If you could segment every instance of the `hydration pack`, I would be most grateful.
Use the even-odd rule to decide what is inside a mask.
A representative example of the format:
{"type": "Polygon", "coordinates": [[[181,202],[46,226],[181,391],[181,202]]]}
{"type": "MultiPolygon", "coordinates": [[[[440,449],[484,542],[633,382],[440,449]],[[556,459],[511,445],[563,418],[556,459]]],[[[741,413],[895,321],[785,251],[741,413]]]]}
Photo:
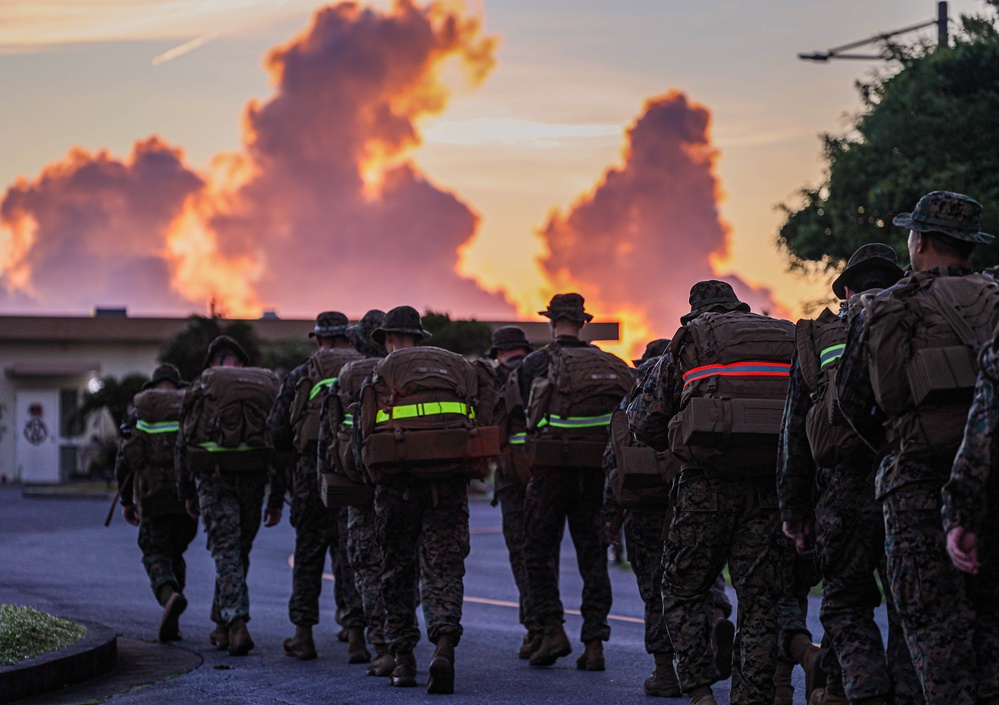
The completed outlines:
{"type": "Polygon", "coordinates": [[[361,359],[361,355],[352,349],[319,349],[312,354],[307,363],[307,374],[296,382],[294,401],[292,402],[290,419],[293,432],[293,443],[297,452],[304,455],[315,455],[319,432],[319,416],[326,390],[333,384],[344,365],[352,361],[361,359]]]}
{"type": "Polygon", "coordinates": [[[189,461],[193,470],[203,473],[217,468],[223,471],[252,471],[265,469],[271,462],[273,450],[266,423],[267,416],[276,399],[279,383],[277,376],[270,370],[254,367],[219,367],[206,369],[186,391],[182,408],[181,421],[189,461]]]}
{"type": "Polygon", "coordinates": [[[668,423],[670,448],[686,467],[704,468],[720,475],[732,477],[775,476],[778,442],[789,381],[790,364],[795,344],[794,326],[791,322],[745,312],[709,312],[700,315],[678,331],[671,343],[671,352],[677,357],[683,377],[680,410],[668,423]]]}
{"type": "Polygon", "coordinates": [[[548,348],[549,362],[547,374],[532,381],[526,410],[527,420],[526,451],[532,468],[549,467],[601,468],[603,453],[608,441],[611,413],[630,392],[635,382],[634,370],[621,359],[594,346],[578,347],[553,346],[548,348]]]}

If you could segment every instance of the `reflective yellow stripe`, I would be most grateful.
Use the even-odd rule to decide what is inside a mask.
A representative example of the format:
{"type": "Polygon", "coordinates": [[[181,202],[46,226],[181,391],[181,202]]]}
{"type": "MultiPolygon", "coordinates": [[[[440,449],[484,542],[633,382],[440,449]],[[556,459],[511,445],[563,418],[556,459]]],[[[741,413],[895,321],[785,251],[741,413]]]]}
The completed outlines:
{"type": "Polygon", "coordinates": [[[214,442],[205,442],[199,444],[199,447],[209,452],[238,452],[249,451],[262,450],[265,448],[259,447],[251,447],[242,442],[237,448],[231,448],[223,447],[214,442]]]}
{"type": "Polygon", "coordinates": [[[845,344],[839,344],[828,347],[820,352],[820,369],[837,360],[842,356],[845,350],[845,344]]]}
{"type": "Polygon", "coordinates": [[[323,379],[316,383],[311,389],[309,399],[312,400],[319,394],[330,387],[337,380],[336,376],[331,378],[323,379]]]}
{"type": "Polygon", "coordinates": [[[354,422],[353,418],[353,414],[345,414],[342,423],[345,426],[352,426],[354,422]]]}
{"type": "Polygon", "coordinates": [[[538,422],[537,428],[542,428],[550,424],[554,428],[585,428],[609,425],[611,420],[611,414],[589,417],[567,417],[563,418],[554,414],[552,414],[538,422]]]}
{"type": "Polygon", "coordinates": [[[470,412],[466,404],[459,402],[428,402],[418,404],[402,405],[393,407],[390,412],[383,410],[378,411],[376,417],[376,423],[383,423],[395,419],[420,417],[443,414],[460,414],[475,419],[474,410],[470,412]]]}
{"type": "Polygon", "coordinates": [[[136,421],[136,430],[149,434],[155,434],[175,432],[179,431],[179,421],[153,422],[146,422],[140,419],[136,421]]]}
{"type": "Polygon", "coordinates": [[[520,445],[525,444],[526,440],[526,433],[520,433],[509,436],[508,441],[509,445],[520,445]]]}

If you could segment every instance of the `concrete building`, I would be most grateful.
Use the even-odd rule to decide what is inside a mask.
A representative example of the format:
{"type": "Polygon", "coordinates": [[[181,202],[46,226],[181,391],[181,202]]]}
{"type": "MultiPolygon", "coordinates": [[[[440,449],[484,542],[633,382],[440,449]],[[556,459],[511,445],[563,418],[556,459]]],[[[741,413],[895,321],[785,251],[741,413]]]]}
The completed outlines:
{"type": "MultiPolygon", "coordinates": [[[[91,317],[21,316],[0,316],[0,439],[0,480],[30,483],[61,483],[86,472],[92,437],[107,439],[115,430],[107,418],[93,418],[84,424],[70,422],[87,389],[108,375],[119,379],[133,373],[150,375],[165,344],[183,330],[188,320],[184,318],[130,318],[122,310],[98,311],[91,317]]],[[[263,344],[304,339],[315,324],[313,319],[289,320],[267,317],[250,322],[263,344]]],[[[485,322],[493,329],[506,325],[520,325],[535,345],[549,341],[547,321],[528,322],[485,322]]],[[[588,324],[583,330],[589,340],[618,340],[620,328],[615,321],[588,324]]]]}

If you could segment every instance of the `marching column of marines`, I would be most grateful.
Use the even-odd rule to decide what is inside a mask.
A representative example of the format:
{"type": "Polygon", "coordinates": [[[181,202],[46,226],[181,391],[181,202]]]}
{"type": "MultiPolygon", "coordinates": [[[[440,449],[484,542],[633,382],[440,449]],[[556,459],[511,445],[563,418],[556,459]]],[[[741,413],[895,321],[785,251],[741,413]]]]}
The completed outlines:
{"type": "Polygon", "coordinates": [[[314,660],[322,573],[328,553],[336,576],[337,614],[350,663],[369,663],[366,672],[404,688],[418,685],[416,607],[421,604],[434,651],[425,688],[432,694],[460,691],[455,652],[462,639],[463,580],[469,543],[468,482],[492,478],[525,632],[509,654],[542,669],[572,652],[558,587],[559,545],[568,525],[583,583],[580,671],[614,668],[608,619],[612,598],[606,550],[623,535],[645,606],[645,645],[655,664],[641,688],[648,697],[687,697],[692,705],[713,705],[713,684],[730,677],[733,705],[790,704],[790,670],[802,665],[808,703],[999,705],[999,530],[991,515],[999,497],[994,465],[999,410],[999,283],[968,265],[973,248],[994,238],[980,229],[981,204],[962,194],[935,190],[893,221],[909,231],[907,270],[890,246],[873,242],[858,248],[832,286],[841,307],[795,323],[751,312],[726,281],[693,282],[687,312],[673,337],[652,342],[635,368],[579,338],[591,316],[578,293],[557,293],[544,311],[553,340],[537,352],[518,326],[497,329],[487,356],[473,361],[435,346],[414,308],[369,311],[355,326],[339,311],[321,312],[311,333],[318,349],[282,380],[253,363],[235,340],[222,335],[209,345],[202,373],[188,385],[171,365],[160,366],[137,396],[123,430],[116,467],[123,517],[138,528],[142,561],[161,609],[157,637],[162,643],[179,640],[187,579],[183,555],[202,518],[216,570],[209,642],[236,657],[253,649],[246,577],[256,530],[279,523],[287,488],[296,535],[289,612],[296,633],[283,643],[289,657],[314,660]],[[823,644],[814,645],[802,619],[812,572],[821,577],[823,644]],[[889,613],[887,645],[872,615],[883,596],[889,613]],[[724,583],[725,570],[739,600],[734,619],[724,583]]]}

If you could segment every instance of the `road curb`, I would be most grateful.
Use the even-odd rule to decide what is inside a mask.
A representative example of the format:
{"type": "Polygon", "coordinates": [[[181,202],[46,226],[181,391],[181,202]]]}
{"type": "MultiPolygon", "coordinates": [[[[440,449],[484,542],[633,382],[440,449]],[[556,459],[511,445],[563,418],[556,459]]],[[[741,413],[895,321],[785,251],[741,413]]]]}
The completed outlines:
{"type": "Polygon", "coordinates": [[[117,634],[111,628],[91,622],[72,620],[87,628],[87,633],[82,639],[64,648],[23,661],[13,665],[0,667],[0,704],[24,698],[68,685],[85,681],[113,670],[117,664],[117,634]]]}

